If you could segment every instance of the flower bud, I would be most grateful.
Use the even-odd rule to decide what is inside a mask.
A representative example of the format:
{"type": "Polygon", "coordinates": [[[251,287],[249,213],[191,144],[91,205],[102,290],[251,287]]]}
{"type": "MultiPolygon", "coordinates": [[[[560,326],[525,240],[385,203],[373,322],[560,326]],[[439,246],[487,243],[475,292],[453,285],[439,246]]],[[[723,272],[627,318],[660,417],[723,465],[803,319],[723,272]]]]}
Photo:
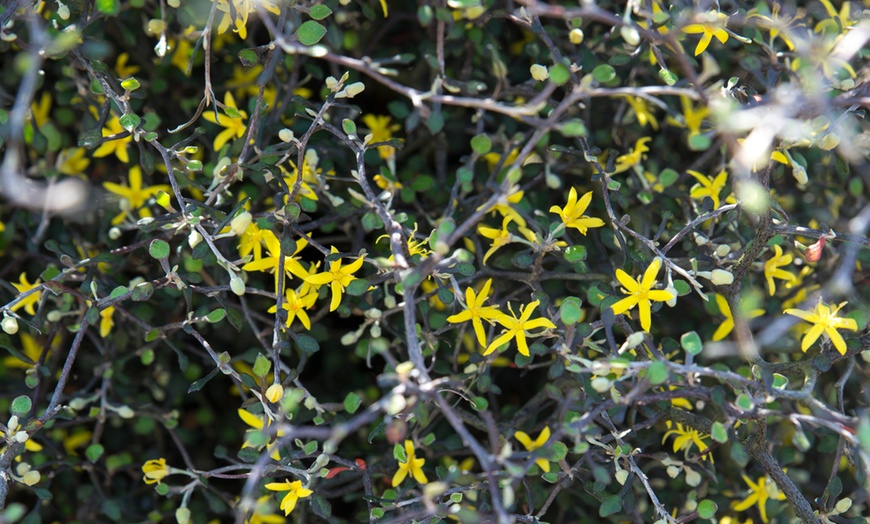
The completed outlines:
{"type": "Polygon", "coordinates": [[[2,330],[9,335],[13,335],[17,333],[19,328],[17,321],[18,320],[13,317],[6,316],[8,317],[4,317],[2,321],[0,321],[0,326],[2,326],[2,330]]]}
{"type": "Polygon", "coordinates": [[[191,249],[200,243],[204,239],[199,232],[195,230],[192,230],[187,239],[188,244],[191,249]]]}
{"type": "Polygon", "coordinates": [[[273,403],[276,403],[282,399],[284,394],[284,387],[280,384],[272,384],[266,391],[265,395],[268,400],[273,403]]]}
{"type": "Polygon", "coordinates": [[[278,136],[281,141],[287,143],[291,142],[294,138],[294,134],[292,130],[286,128],[279,130],[278,136]]]}
{"type": "Polygon", "coordinates": [[[191,511],[186,507],[179,507],[175,512],[176,520],[178,524],[189,524],[191,517],[191,511]]]}
{"type": "Polygon", "coordinates": [[[724,257],[728,255],[730,253],[731,249],[729,245],[725,244],[718,246],[716,250],[716,255],[720,257],[724,257]]]}
{"type": "Polygon", "coordinates": [[[125,419],[129,419],[134,418],[135,414],[134,410],[129,407],[130,406],[123,405],[116,410],[116,412],[120,417],[125,419]]]}
{"type": "Polygon", "coordinates": [[[31,486],[35,485],[40,481],[41,477],[39,471],[33,470],[29,471],[22,476],[22,480],[26,485],[31,486]]]}
{"type": "Polygon", "coordinates": [[[533,64],[530,68],[530,72],[533,78],[537,81],[545,81],[549,77],[549,73],[546,67],[542,65],[538,64],[533,64]]]}
{"type": "Polygon", "coordinates": [[[620,33],[625,42],[631,46],[634,47],[638,46],[640,42],[640,37],[639,33],[635,27],[628,25],[623,25],[620,29],[620,33]]]}
{"type": "Polygon", "coordinates": [[[113,227],[108,231],[108,235],[111,240],[116,240],[120,238],[122,234],[121,230],[117,227],[113,227]]]}
{"type": "Polygon", "coordinates": [[[235,274],[232,274],[230,281],[230,287],[232,292],[238,296],[243,296],[245,293],[245,284],[242,278],[235,274]]]}
{"type": "Polygon", "coordinates": [[[584,35],[583,31],[579,28],[575,28],[570,31],[569,35],[569,39],[572,44],[577,45],[581,44],[584,39],[584,35]]]}
{"type": "Polygon", "coordinates": [[[14,438],[15,441],[19,443],[24,443],[28,441],[29,439],[29,435],[27,432],[23,431],[18,431],[20,432],[15,433],[14,438]]]}
{"type": "Polygon", "coordinates": [[[52,310],[46,315],[46,319],[50,322],[57,322],[61,320],[62,316],[63,316],[61,312],[56,310],[52,310]]]}
{"type": "Polygon", "coordinates": [[[241,236],[245,232],[252,221],[252,217],[251,213],[245,211],[233,218],[230,225],[233,233],[237,236],[241,236]]]}

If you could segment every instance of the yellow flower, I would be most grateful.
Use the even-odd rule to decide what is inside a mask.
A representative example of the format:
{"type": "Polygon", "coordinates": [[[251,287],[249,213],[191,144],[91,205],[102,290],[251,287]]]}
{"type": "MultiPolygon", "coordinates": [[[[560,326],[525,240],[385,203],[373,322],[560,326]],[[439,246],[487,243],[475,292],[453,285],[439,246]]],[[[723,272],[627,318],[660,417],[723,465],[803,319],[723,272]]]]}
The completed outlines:
{"type": "Polygon", "coordinates": [[[627,95],[626,99],[633,111],[639,124],[644,127],[648,124],[655,130],[659,130],[659,125],[657,120],[653,113],[650,110],[649,103],[641,97],[627,95]]]}
{"type": "Polygon", "coordinates": [[[161,184],[146,187],[142,187],[142,174],[140,166],[137,164],[130,168],[129,173],[129,186],[122,185],[111,182],[104,182],[103,185],[108,191],[117,195],[125,202],[121,204],[121,212],[112,219],[112,225],[116,225],[122,222],[131,211],[138,209],[138,216],[141,218],[152,216],[150,211],[145,204],[149,201],[147,200],[161,191],[170,192],[171,188],[169,185],[161,184]]]}
{"type": "Polygon", "coordinates": [[[382,190],[388,191],[389,193],[393,194],[397,191],[402,189],[403,185],[399,182],[385,177],[380,174],[375,174],[373,180],[378,187],[382,190]]]}
{"type": "MultiPolygon", "coordinates": [[[[362,119],[365,125],[367,126],[372,137],[370,143],[386,142],[393,138],[393,132],[400,130],[401,126],[398,124],[391,124],[391,116],[378,115],[366,114],[362,119]]],[[[385,160],[391,157],[395,154],[395,148],[391,146],[385,145],[383,146],[378,146],[377,150],[380,157],[385,160]]]]}
{"type": "MultiPolygon", "coordinates": [[[[298,203],[304,197],[317,202],[319,199],[317,194],[306,179],[305,175],[303,174],[303,179],[300,183],[300,189],[297,193],[296,200],[298,203]]],[[[298,175],[298,170],[293,162],[291,160],[290,164],[293,169],[292,174],[282,166],[279,166],[285,182],[291,192],[296,183],[298,175]]],[[[303,159],[303,173],[305,170],[309,170],[305,164],[307,160],[303,159]]],[[[289,195],[285,196],[285,203],[287,203],[287,199],[289,195]]],[[[311,178],[317,179],[313,175],[311,178]]]]}
{"type": "Polygon", "coordinates": [[[90,163],[90,159],[85,156],[86,152],[84,148],[71,148],[63,150],[58,156],[57,163],[58,170],[63,174],[75,176],[82,175],[90,163]]]}
{"type": "Polygon", "coordinates": [[[615,168],[613,175],[621,173],[631,168],[640,164],[646,156],[645,153],[649,151],[649,147],[645,145],[653,139],[650,137],[643,137],[638,139],[634,147],[629,153],[620,156],[616,159],[615,168]]]}
{"type": "MultiPolygon", "coordinates": [[[[240,418],[249,426],[254,429],[246,431],[246,433],[253,433],[260,432],[268,434],[269,429],[265,422],[265,415],[255,415],[244,409],[239,408],[237,412],[240,418]]],[[[272,439],[266,444],[266,448],[269,453],[271,458],[277,461],[280,460],[280,454],[277,445],[277,439],[285,436],[286,432],[279,427],[275,435],[276,439],[272,439]]],[[[251,447],[253,444],[252,439],[246,438],[241,448],[251,447]]],[[[258,449],[263,448],[260,445],[258,449]]]]}
{"type": "Polygon", "coordinates": [[[42,286],[39,278],[32,284],[28,282],[25,272],[21,272],[18,283],[11,282],[12,286],[18,291],[20,295],[27,292],[30,292],[26,297],[11,306],[10,310],[14,312],[22,308],[30,315],[34,315],[35,311],[34,307],[38,302],[42,294],[42,286]],[[31,291],[38,289],[37,291],[31,292],[31,291]]]}
{"type": "Polygon", "coordinates": [[[258,498],[255,506],[250,517],[246,520],[246,524],[282,524],[286,522],[285,518],[273,513],[273,507],[269,501],[269,495],[265,495],[258,498]]]}
{"type": "Polygon", "coordinates": [[[127,79],[131,77],[140,70],[140,67],[133,65],[128,66],[127,63],[129,59],[129,54],[125,52],[118,55],[115,66],[115,70],[119,78],[123,79],[127,79]]]}
{"type": "Polygon", "coordinates": [[[690,194],[690,198],[702,200],[708,196],[713,200],[713,209],[717,209],[720,204],[719,195],[726,184],[728,175],[723,168],[713,179],[698,172],[691,170],[686,171],[699,182],[691,188],[690,194]]]}
{"type": "Polygon", "coordinates": [[[164,478],[170,474],[170,467],[167,466],[164,457],[159,459],[147,461],[142,467],[144,475],[143,479],[146,484],[160,484],[164,478]]]}
{"type": "Polygon", "coordinates": [[[675,435],[676,437],[673,443],[673,450],[676,454],[679,450],[685,450],[686,456],[694,443],[702,455],[702,460],[709,460],[713,462],[712,454],[708,453],[703,453],[710,447],[702,440],[710,435],[701,434],[699,431],[692,428],[684,428],[681,423],[676,423],[676,429],[670,420],[665,423],[669,429],[664,435],[662,439],[663,444],[671,435],[675,435]]]}
{"type": "Polygon", "coordinates": [[[398,461],[399,468],[392,478],[392,486],[397,487],[406,477],[410,473],[419,484],[426,484],[428,480],[421,467],[425,464],[425,459],[420,458],[416,458],[414,445],[411,440],[405,440],[404,444],[404,448],[406,456],[406,462],[398,461]]]}
{"type": "MultiPolygon", "coordinates": [[[[286,328],[290,327],[294,319],[298,318],[307,331],[311,329],[310,319],[305,310],[311,308],[314,304],[317,298],[317,294],[312,292],[302,295],[291,289],[287,291],[285,301],[282,302],[282,307],[287,313],[286,328]]],[[[274,305],[266,311],[274,314],[277,310],[274,305]]]]}
{"type": "Polygon", "coordinates": [[[776,290],[774,278],[785,280],[790,282],[796,279],[795,275],[779,268],[789,265],[793,260],[793,255],[790,253],[783,255],[782,248],[778,245],[774,245],[774,254],[769,260],[764,263],[764,273],[768,287],[770,296],[773,296],[776,290]]]}
{"type": "MultiPolygon", "coordinates": [[[[132,134],[128,136],[103,142],[93,153],[93,157],[100,158],[114,154],[122,163],[129,163],[129,155],[127,150],[127,146],[132,140],[132,134]]],[[[113,136],[127,131],[121,125],[118,116],[113,116],[107,120],[106,125],[102,130],[102,137],[108,137],[113,136]]]]}
{"type": "MultiPolygon", "coordinates": [[[[519,227],[526,227],[526,222],[523,218],[512,206],[520,203],[524,195],[524,191],[520,190],[519,185],[513,185],[498,201],[490,210],[490,214],[500,213],[504,217],[510,217],[519,227]]],[[[483,206],[477,208],[479,211],[483,206]]]]}
{"type": "Polygon", "coordinates": [[[253,260],[256,261],[262,259],[262,248],[263,244],[269,245],[270,242],[278,245],[279,242],[272,231],[268,229],[261,229],[253,220],[239,237],[238,249],[240,257],[244,258],[249,254],[253,252],[253,260]]]}
{"type": "MultiPolygon", "coordinates": [[[[279,275],[278,270],[280,262],[280,256],[281,250],[280,243],[274,235],[264,235],[263,238],[270,256],[249,262],[242,266],[243,271],[267,271],[275,274],[275,285],[277,289],[279,275]]],[[[296,242],[296,250],[290,255],[284,257],[284,270],[287,277],[294,275],[303,278],[306,273],[297,256],[308,244],[307,240],[303,238],[296,242]]]]}
{"type": "Polygon", "coordinates": [[[685,96],[681,96],[682,114],[683,112],[684,123],[676,123],[682,127],[685,126],[689,131],[689,136],[691,137],[701,133],[700,128],[703,121],[709,111],[708,107],[702,103],[697,110],[695,109],[692,100],[685,96]]]}
{"type": "Polygon", "coordinates": [[[47,92],[43,92],[40,98],[39,102],[34,101],[31,105],[31,114],[37,129],[42,127],[50,118],[50,113],[52,102],[51,95],[47,92]]]}
{"type": "Polygon", "coordinates": [[[381,5],[384,16],[384,18],[388,18],[388,8],[386,0],[379,0],[381,5]]]}
{"type": "MultiPolygon", "coordinates": [[[[724,296],[720,294],[716,294],[715,299],[721,314],[726,318],[720,325],[714,333],[712,337],[712,341],[719,341],[725,338],[734,328],[734,323],[733,316],[727,301],[724,296]]],[[[765,309],[754,309],[745,314],[746,319],[755,318],[761,316],[765,313],[765,309]]]]}
{"type": "Polygon", "coordinates": [[[587,216],[583,214],[591,202],[592,196],[592,191],[587,192],[580,198],[578,203],[576,188],[572,187],[570,190],[567,202],[563,208],[553,205],[548,212],[559,214],[565,226],[577,229],[581,234],[586,235],[587,229],[590,228],[601,227],[605,225],[601,219],[587,216]]]}
{"type": "MultiPolygon", "coordinates": [[[[330,311],[334,311],[337,308],[341,301],[342,294],[347,286],[356,279],[352,274],[360,269],[364,261],[364,257],[358,257],[355,261],[343,268],[341,259],[330,262],[330,267],[328,271],[305,277],[305,281],[310,284],[323,285],[329,284],[331,289],[332,295],[330,306],[330,311]]],[[[333,246],[330,253],[338,253],[337,249],[333,246]]]]}
{"type": "MultiPolygon", "coordinates": [[[[31,362],[21,360],[18,356],[12,355],[4,357],[0,361],[0,368],[10,369],[14,368],[23,369],[31,369],[40,358],[44,348],[38,343],[36,339],[26,333],[20,332],[21,350],[21,354],[31,362]]],[[[50,348],[46,353],[47,358],[50,348]]]]}
{"type": "Polygon", "coordinates": [[[243,121],[247,118],[247,113],[237,108],[235,100],[231,92],[227,91],[224,97],[224,104],[226,107],[223,114],[220,115],[220,121],[216,117],[214,111],[208,110],[203,113],[203,117],[208,121],[219,125],[226,128],[215,137],[214,148],[216,151],[221,149],[230,139],[242,137],[246,133],[247,128],[243,121]],[[229,113],[241,115],[234,118],[227,115],[227,108],[229,108],[229,113]]]}
{"type": "Polygon", "coordinates": [[[632,309],[637,305],[639,309],[641,325],[644,331],[649,331],[651,324],[651,301],[666,301],[674,298],[671,292],[666,290],[653,290],[652,288],[656,283],[656,278],[662,263],[661,259],[657,257],[651,263],[642,277],[638,277],[637,281],[633,280],[627,273],[620,269],[616,269],[616,277],[623,286],[622,292],[628,296],[613,304],[612,308],[615,315],[624,313],[632,309]]]}
{"type": "Polygon", "coordinates": [[[526,336],[539,336],[530,334],[527,330],[539,328],[553,329],[557,328],[550,320],[542,317],[530,320],[531,315],[540,303],[538,299],[525,306],[520,305],[520,315],[516,316],[509,302],[508,307],[510,316],[497,311],[493,319],[504,327],[503,333],[492,342],[486,350],[483,355],[488,355],[501,346],[515,339],[519,353],[525,356],[530,356],[526,336]]]}
{"type": "Polygon", "coordinates": [[[486,346],[486,337],[481,318],[492,324],[492,320],[498,315],[497,306],[483,306],[484,302],[488,299],[492,282],[492,279],[488,279],[478,295],[471,286],[467,287],[465,293],[466,310],[448,317],[447,321],[451,323],[459,323],[471,320],[477,339],[481,346],[486,346]]]}
{"type": "Polygon", "coordinates": [[[100,313],[101,320],[100,321],[100,335],[102,338],[106,338],[114,325],[114,322],[112,317],[115,310],[115,306],[110,306],[103,309],[100,313]]]}
{"type": "Polygon", "coordinates": [[[751,479],[744,475],[743,479],[750,488],[750,494],[743,500],[733,506],[733,509],[739,512],[745,511],[754,505],[758,505],[762,521],[766,524],[769,520],[766,511],[766,502],[771,498],[774,500],[786,500],[785,494],[779,491],[775,483],[772,482],[767,475],[760,477],[757,483],[753,483],[751,479]]]}
{"type": "Polygon", "coordinates": [[[302,487],[302,482],[298,480],[291,482],[287,479],[283,482],[266,483],[266,489],[278,492],[286,492],[280,504],[280,509],[284,511],[286,517],[293,511],[299,499],[309,497],[314,491],[302,487]]]}
{"type": "Polygon", "coordinates": [[[804,353],[820,337],[822,333],[826,333],[839,353],[843,356],[847,350],[846,343],[836,329],[858,330],[856,319],[836,317],[837,312],[848,302],[841,303],[833,308],[819,301],[812,312],[795,309],[786,309],[783,313],[795,316],[814,324],[806,333],[802,341],[801,348],[804,353]]]}
{"type": "Polygon", "coordinates": [[[234,33],[238,33],[242,39],[246,39],[247,33],[246,22],[247,24],[249,14],[256,11],[257,4],[261,5],[268,11],[274,14],[279,14],[280,10],[273,1],[267,0],[233,0],[231,8],[227,0],[217,0],[216,5],[217,9],[223,13],[217,29],[218,33],[225,33],[232,23],[234,33]]]}
{"type": "MultiPolygon", "coordinates": [[[[519,240],[517,236],[513,234],[508,230],[508,225],[515,219],[511,216],[506,216],[503,218],[502,229],[497,229],[478,225],[478,232],[483,236],[493,241],[491,246],[484,255],[483,262],[485,264],[489,257],[493,254],[500,248],[512,242],[519,240]]],[[[519,226],[517,230],[530,242],[534,242],[535,238],[534,233],[526,227],[519,226]]]]}
{"type": "Polygon", "coordinates": [[[706,50],[712,39],[714,37],[724,44],[728,40],[729,36],[727,32],[723,29],[727,22],[727,16],[722,13],[715,11],[710,11],[704,15],[705,20],[701,23],[690,24],[683,27],[683,32],[690,34],[702,34],[702,35],[693,55],[697,56],[706,50]]]}
{"type": "MultiPolygon", "coordinates": [[[[522,431],[516,431],[513,436],[524,446],[527,451],[532,452],[542,447],[550,437],[551,433],[549,427],[544,427],[537,438],[533,442],[529,435],[522,431]]],[[[550,471],[550,463],[548,459],[542,457],[536,459],[535,463],[539,466],[542,471],[546,473],[550,471]]]]}

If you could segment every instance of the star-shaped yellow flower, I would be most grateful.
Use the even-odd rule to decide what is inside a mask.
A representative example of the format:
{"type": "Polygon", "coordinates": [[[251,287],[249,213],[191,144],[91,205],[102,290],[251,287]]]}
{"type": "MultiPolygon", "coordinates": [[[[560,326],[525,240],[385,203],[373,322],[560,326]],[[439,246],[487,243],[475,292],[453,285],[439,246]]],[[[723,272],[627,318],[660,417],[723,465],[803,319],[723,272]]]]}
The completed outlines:
{"type": "MultiPolygon", "coordinates": [[[[401,129],[400,124],[393,124],[390,116],[367,114],[362,119],[364,124],[369,128],[369,132],[372,136],[371,143],[376,143],[390,141],[393,137],[393,133],[401,129]]],[[[395,150],[394,146],[384,145],[377,147],[378,154],[381,158],[386,160],[395,154],[395,150]]]]}
{"type": "MultiPolygon", "coordinates": [[[[714,333],[712,337],[712,341],[719,341],[725,338],[734,328],[734,321],[733,316],[727,301],[724,296],[720,294],[716,294],[715,299],[721,314],[726,318],[720,325],[714,333]]],[[[765,313],[765,309],[754,309],[744,315],[748,319],[759,317],[765,313]]]]}
{"type": "MultiPolygon", "coordinates": [[[[281,248],[278,239],[273,235],[263,235],[263,240],[267,247],[269,253],[269,257],[261,257],[260,259],[249,262],[242,266],[243,271],[261,271],[274,273],[275,279],[275,288],[277,290],[281,248]]],[[[294,275],[300,278],[304,278],[307,273],[299,261],[298,254],[308,245],[308,241],[303,238],[296,242],[296,249],[292,254],[284,257],[284,269],[285,273],[288,278],[294,275]]],[[[255,245],[252,249],[256,249],[255,245]]]]}
{"type": "Polygon", "coordinates": [[[802,341],[801,348],[804,353],[820,337],[823,332],[828,335],[838,352],[843,356],[847,350],[846,343],[836,329],[844,329],[857,331],[858,327],[856,319],[836,317],[837,312],[848,302],[842,303],[834,307],[824,304],[820,300],[812,312],[795,309],[786,309],[783,313],[795,316],[814,324],[806,333],[802,341]]]}
{"type": "Polygon", "coordinates": [[[743,479],[750,488],[750,493],[745,499],[733,506],[733,509],[739,512],[745,511],[757,503],[762,521],[765,523],[769,522],[766,510],[766,504],[768,499],[779,500],[785,500],[786,496],[777,487],[775,483],[771,481],[767,475],[760,477],[757,483],[753,483],[751,479],[744,475],[743,479]]]}
{"type": "MultiPolygon", "coordinates": [[[[522,431],[516,431],[513,436],[524,446],[527,451],[532,452],[542,447],[550,437],[551,433],[549,427],[544,427],[537,438],[533,442],[528,434],[522,431]]],[[[547,459],[542,457],[536,459],[535,463],[539,466],[542,471],[546,473],[550,471],[550,461],[547,459]]]]}
{"type": "Polygon", "coordinates": [[[764,273],[768,287],[770,296],[773,296],[776,290],[774,278],[785,280],[791,282],[796,279],[796,275],[779,268],[789,265],[793,260],[793,256],[791,253],[783,254],[782,248],[778,245],[774,245],[774,255],[764,263],[764,273]]]}
{"type": "Polygon", "coordinates": [[[682,449],[687,455],[693,444],[697,447],[702,456],[702,460],[709,460],[713,462],[712,454],[708,453],[703,453],[710,447],[702,440],[709,437],[709,435],[701,434],[699,431],[689,427],[685,428],[681,423],[676,423],[675,429],[671,421],[667,421],[667,425],[669,429],[663,436],[662,443],[664,443],[670,436],[675,435],[676,437],[673,443],[673,450],[675,453],[682,449]]]}
{"type": "Polygon", "coordinates": [[[477,339],[481,346],[486,346],[486,336],[481,319],[486,320],[491,324],[493,319],[499,314],[496,306],[483,306],[484,302],[488,299],[492,282],[492,279],[488,279],[478,295],[471,286],[467,287],[465,292],[466,302],[466,310],[448,317],[447,321],[451,323],[459,323],[471,320],[477,339]]]}
{"type": "Polygon", "coordinates": [[[640,165],[645,157],[645,153],[649,151],[648,143],[653,139],[650,137],[643,137],[638,139],[633,149],[627,154],[619,156],[616,160],[614,172],[612,174],[618,174],[628,170],[633,167],[640,165]]]}
{"type": "MultiPolygon", "coordinates": [[[[340,305],[342,294],[347,286],[356,279],[353,274],[360,269],[364,261],[364,257],[358,257],[357,260],[346,266],[342,267],[342,260],[340,259],[330,262],[329,270],[305,277],[305,282],[310,284],[321,285],[329,284],[332,292],[330,307],[330,311],[334,311],[340,305]]],[[[338,253],[337,249],[333,246],[330,253],[338,253]]]]}
{"type": "Polygon", "coordinates": [[[686,171],[699,182],[691,188],[690,195],[691,198],[701,200],[705,197],[710,197],[713,201],[713,209],[717,209],[720,204],[719,195],[726,184],[728,175],[726,171],[722,169],[715,178],[711,178],[696,171],[690,170],[686,171]]]}
{"type": "Polygon", "coordinates": [[[510,304],[508,304],[510,315],[504,313],[498,312],[494,319],[505,328],[502,334],[493,341],[484,352],[484,356],[488,355],[499,347],[513,339],[516,339],[517,347],[519,353],[525,356],[530,356],[529,350],[526,338],[527,335],[536,336],[528,333],[528,330],[539,328],[555,329],[556,327],[550,320],[542,317],[530,320],[531,315],[541,302],[538,299],[525,306],[520,306],[520,315],[518,316],[514,312],[510,304]]]}
{"type": "Polygon", "coordinates": [[[405,462],[398,462],[399,468],[393,477],[391,483],[393,487],[397,487],[407,476],[410,473],[419,484],[426,484],[428,480],[421,467],[425,464],[425,459],[420,458],[416,458],[414,445],[411,440],[405,440],[404,447],[406,458],[405,462]]]}
{"type": "Polygon", "coordinates": [[[11,307],[10,310],[14,312],[22,308],[30,315],[35,315],[35,306],[38,302],[42,293],[41,288],[42,286],[39,278],[33,284],[29,283],[25,272],[21,272],[18,283],[10,283],[21,294],[37,288],[41,289],[38,291],[34,291],[11,307]]]}
{"type": "Polygon", "coordinates": [[[559,214],[565,226],[577,229],[581,234],[586,235],[588,228],[603,227],[604,223],[602,219],[587,216],[583,214],[588,207],[591,201],[593,192],[590,191],[584,194],[578,201],[576,189],[573,186],[570,190],[567,202],[563,208],[553,205],[548,212],[559,214]]]}
{"type": "MultiPolygon", "coordinates": [[[[240,418],[249,426],[254,429],[245,431],[247,433],[260,432],[269,433],[269,428],[267,424],[265,415],[255,415],[244,409],[239,408],[237,412],[240,418]]],[[[270,453],[270,457],[276,461],[280,460],[280,454],[277,445],[277,439],[285,436],[286,432],[279,426],[274,438],[266,446],[267,451],[270,453]]],[[[241,448],[251,447],[253,444],[252,439],[246,438],[241,448]]],[[[258,449],[262,449],[261,445],[258,449]]]]}
{"type": "MultiPolygon", "coordinates": [[[[98,158],[108,156],[114,153],[117,159],[124,163],[129,163],[129,155],[127,149],[128,144],[132,141],[132,134],[122,138],[105,141],[94,151],[93,157],[98,158]]],[[[102,130],[102,136],[107,137],[116,135],[126,131],[120,123],[119,117],[113,116],[106,121],[106,126],[102,130]]]]}
{"type": "MultiPolygon", "coordinates": [[[[295,319],[298,318],[307,331],[311,329],[310,318],[305,310],[311,308],[314,304],[317,298],[317,294],[313,292],[303,295],[291,289],[287,291],[286,298],[282,303],[282,307],[287,313],[286,327],[289,328],[295,319]]],[[[274,304],[267,312],[274,314],[277,310],[274,304]]]]}
{"type": "Polygon", "coordinates": [[[235,118],[228,116],[226,108],[224,113],[220,115],[220,121],[216,118],[214,111],[208,110],[203,113],[203,117],[208,121],[219,125],[226,128],[215,137],[214,148],[216,151],[221,149],[230,139],[242,137],[247,132],[247,127],[244,122],[247,117],[247,113],[237,108],[235,100],[231,92],[227,91],[224,97],[224,105],[229,109],[229,113],[241,115],[235,118]]]}
{"type": "Polygon", "coordinates": [[[121,205],[121,212],[112,219],[112,225],[116,225],[122,222],[127,215],[132,211],[138,209],[138,216],[141,218],[152,216],[150,211],[145,205],[150,198],[161,191],[170,192],[171,188],[169,185],[161,184],[145,187],[142,186],[142,173],[139,165],[135,165],[129,169],[129,186],[122,185],[111,182],[104,182],[103,187],[112,193],[121,197],[122,200],[126,202],[121,205]]]}
{"type": "Polygon", "coordinates": [[[728,40],[729,36],[727,32],[723,29],[727,22],[728,17],[724,14],[716,11],[710,11],[705,16],[705,20],[701,23],[689,24],[683,27],[683,32],[690,34],[702,34],[700,40],[695,49],[694,55],[697,56],[703,52],[708,46],[714,37],[723,44],[728,40]]]}
{"type": "Polygon", "coordinates": [[[615,315],[623,314],[638,305],[639,309],[641,326],[644,331],[649,331],[651,324],[651,301],[666,301],[674,298],[671,292],[666,290],[653,290],[652,288],[656,283],[656,278],[662,263],[661,259],[657,257],[651,263],[642,277],[638,277],[637,281],[620,269],[616,269],[616,277],[623,286],[622,292],[628,296],[613,304],[612,308],[615,315]]]}
{"type": "MultiPolygon", "coordinates": [[[[483,262],[485,264],[489,257],[493,255],[497,250],[506,245],[517,240],[517,237],[509,231],[508,226],[514,219],[513,215],[503,217],[502,229],[497,229],[479,225],[478,232],[484,237],[492,240],[492,244],[484,255],[483,262]]],[[[534,233],[526,227],[518,226],[519,232],[531,242],[535,241],[534,233]]]]}
{"type": "Polygon", "coordinates": [[[285,516],[289,515],[295,507],[299,499],[309,497],[314,491],[302,487],[302,482],[298,480],[291,482],[285,479],[285,482],[275,482],[266,484],[266,489],[278,492],[286,492],[280,504],[280,509],[285,511],[285,516]]]}

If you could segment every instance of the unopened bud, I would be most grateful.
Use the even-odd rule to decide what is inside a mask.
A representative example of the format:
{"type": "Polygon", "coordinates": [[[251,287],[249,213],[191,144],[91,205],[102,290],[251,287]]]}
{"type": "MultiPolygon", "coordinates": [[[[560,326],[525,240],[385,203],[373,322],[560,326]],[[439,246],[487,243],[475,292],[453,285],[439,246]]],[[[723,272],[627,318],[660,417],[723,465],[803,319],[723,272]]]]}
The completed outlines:
{"type": "Polygon", "coordinates": [[[238,296],[241,296],[245,294],[245,284],[241,277],[235,274],[233,274],[230,280],[230,287],[232,292],[238,296]]]}
{"type": "Polygon", "coordinates": [[[286,128],[279,130],[278,136],[281,141],[287,143],[291,142],[294,138],[294,134],[292,130],[286,128]]]}
{"type": "Polygon", "coordinates": [[[266,397],[271,403],[276,403],[282,399],[284,394],[284,387],[280,384],[272,384],[266,391],[266,397]]]}
{"type": "Polygon", "coordinates": [[[579,28],[575,28],[570,31],[569,35],[569,39],[572,44],[577,45],[581,44],[584,39],[584,35],[583,31],[579,28]]]}
{"type": "Polygon", "coordinates": [[[728,255],[730,253],[731,249],[729,245],[725,244],[718,246],[716,250],[716,255],[720,257],[724,257],[728,255]]]}
{"type": "Polygon", "coordinates": [[[116,240],[120,238],[122,234],[121,230],[117,227],[113,227],[108,231],[108,235],[111,240],[116,240]]]}
{"type": "Polygon", "coordinates": [[[611,386],[611,382],[608,378],[604,377],[595,377],[590,383],[593,388],[596,392],[603,393],[609,390],[611,386]]]}
{"type": "Polygon", "coordinates": [[[61,320],[62,316],[61,312],[56,310],[52,310],[46,315],[46,319],[50,322],[57,322],[61,320]]]}
{"type": "Polygon", "coordinates": [[[7,317],[0,321],[0,326],[2,326],[2,330],[9,335],[13,335],[17,333],[19,328],[17,320],[13,317],[7,317]]]}
{"type": "Polygon", "coordinates": [[[22,480],[26,485],[31,486],[35,485],[40,481],[41,477],[39,471],[33,470],[26,473],[22,476],[22,480]]]}
{"type": "Polygon", "coordinates": [[[630,25],[623,25],[620,29],[620,33],[626,43],[635,48],[640,42],[640,37],[639,33],[636,28],[630,25]]]}
{"type": "Polygon", "coordinates": [[[548,70],[545,66],[538,64],[533,64],[530,68],[530,72],[533,78],[537,81],[545,81],[549,76],[548,70]]]}
{"type": "Polygon", "coordinates": [[[125,419],[129,419],[134,418],[135,414],[134,410],[129,407],[130,406],[123,405],[116,410],[116,412],[120,417],[125,419]]]}
{"type": "Polygon", "coordinates": [[[245,232],[252,221],[252,216],[250,212],[244,211],[238,215],[232,220],[230,225],[232,230],[233,234],[237,236],[241,236],[245,232]]]}
{"type": "Polygon", "coordinates": [[[28,441],[29,439],[29,435],[27,432],[23,431],[18,431],[20,432],[15,433],[14,438],[15,441],[19,443],[24,443],[28,441]]]}
{"type": "Polygon", "coordinates": [[[179,507],[175,512],[176,520],[178,524],[189,524],[191,517],[191,511],[186,507],[179,507]]]}
{"type": "Polygon", "coordinates": [[[188,236],[187,241],[191,249],[200,243],[204,239],[199,232],[194,229],[188,236]]]}

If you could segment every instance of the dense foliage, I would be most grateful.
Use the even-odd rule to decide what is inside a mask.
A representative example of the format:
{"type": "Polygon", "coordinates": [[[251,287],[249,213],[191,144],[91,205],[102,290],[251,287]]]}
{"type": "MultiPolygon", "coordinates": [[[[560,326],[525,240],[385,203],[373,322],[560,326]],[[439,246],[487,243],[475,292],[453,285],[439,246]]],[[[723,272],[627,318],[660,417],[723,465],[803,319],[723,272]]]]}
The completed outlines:
{"type": "Polygon", "coordinates": [[[869,329],[870,132],[866,120],[870,19],[859,2],[609,2],[328,0],[323,3],[275,0],[5,0],[0,7],[0,136],[2,140],[0,398],[0,522],[440,522],[860,522],[870,511],[870,338],[869,329]]]}

